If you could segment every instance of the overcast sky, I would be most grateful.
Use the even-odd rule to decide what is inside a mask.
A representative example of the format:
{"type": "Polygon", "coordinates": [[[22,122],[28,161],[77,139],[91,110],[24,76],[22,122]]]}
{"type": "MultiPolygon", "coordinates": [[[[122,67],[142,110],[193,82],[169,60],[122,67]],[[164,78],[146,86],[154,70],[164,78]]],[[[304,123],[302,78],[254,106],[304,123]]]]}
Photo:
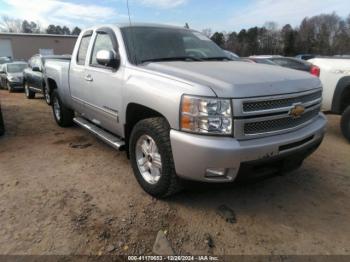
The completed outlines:
{"type": "MultiPolygon", "coordinates": [[[[192,28],[199,30],[210,28],[214,31],[231,31],[254,26],[261,26],[267,21],[275,21],[281,26],[287,23],[297,26],[304,17],[325,13],[330,13],[334,11],[341,16],[346,17],[350,12],[350,0],[344,0],[230,0],[129,0],[132,22],[152,22],[179,25],[184,25],[187,21],[192,28]]],[[[45,27],[50,23],[72,26],[77,25],[83,28],[96,24],[107,23],[128,22],[126,0],[4,0],[0,0],[0,15],[6,15],[17,18],[38,21],[45,27]]]]}

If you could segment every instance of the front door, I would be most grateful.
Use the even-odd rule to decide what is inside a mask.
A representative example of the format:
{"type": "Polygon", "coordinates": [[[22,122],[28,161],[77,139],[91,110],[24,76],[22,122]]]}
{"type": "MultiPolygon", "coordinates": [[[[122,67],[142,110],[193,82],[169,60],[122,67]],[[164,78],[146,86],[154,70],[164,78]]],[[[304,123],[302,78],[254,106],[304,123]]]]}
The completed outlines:
{"type": "Polygon", "coordinates": [[[74,58],[72,59],[69,74],[69,79],[71,96],[74,101],[74,109],[81,114],[87,118],[87,114],[85,106],[86,101],[89,94],[90,86],[90,82],[86,78],[86,70],[87,58],[89,47],[92,37],[92,31],[85,32],[80,41],[78,52],[73,54],[74,58]]]}
{"type": "Polygon", "coordinates": [[[120,65],[118,69],[100,65],[96,59],[97,52],[102,50],[113,51],[116,55],[118,52],[118,43],[114,31],[108,28],[104,28],[96,31],[94,35],[94,43],[92,47],[89,62],[86,68],[86,73],[85,77],[90,80],[89,83],[89,94],[87,97],[86,106],[91,114],[90,116],[92,121],[96,124],[118,135],[122,135],[123,126],[119,121],[119,113],[121,112],[122,100],[121,88],[122,88],[124,70],[120,65]]]}
{"type": "Polygon", "coordinates": [[[42,91],[41,87],[42,75],[42,69],[41,60],[39,56],[35,56],[31,59],[30,64],[30,70],[26,76],[28,84],[29,84],[30,88],[35,90],[36,92],[40,92],[42,91]],[[40,70],[39,71],[35,71],[32,69],[36,68],[40,70]]]}

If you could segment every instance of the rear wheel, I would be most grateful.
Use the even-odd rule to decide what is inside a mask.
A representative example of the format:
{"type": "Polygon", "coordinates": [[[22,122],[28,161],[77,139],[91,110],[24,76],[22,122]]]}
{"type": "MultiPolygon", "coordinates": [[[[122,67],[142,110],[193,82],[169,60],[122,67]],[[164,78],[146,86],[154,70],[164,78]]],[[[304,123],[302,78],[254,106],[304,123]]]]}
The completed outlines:
{"type": "Polygon", "coordinates": [[[33,99],[35,96],[35,92],[32,91],[32,89],[31,91],[27,82],[26,81],[24,85],[25,87],[25,96],[29,99],[33,99]]]}
{"type": "Polygon", "coordinates": [[[45,100],[48,105],[51,105],[51,99],[50,90],[49,92],[48,88],[44,87],[44,94],[45,100]]]}
{"type": "Polygon", "coordinates": [[[341,129],[343,134],[346,139],[350,142],[350,106],[348,106],[344,112],[342,116],[341,123],[341,129]]]}
{"type": "Polygon", "coordinates": [[[56,122],[59,126],[64,127],[68,127],[73,125],[74,111],[66,107],[62,102],[56,89],[52,93],[52,104],[53,114],[56,122]]]}
{"type": "Polygon", "coordinates": [[[129,149],[131,162],[135,177],[142,188],[148,193],[153,196],[160,198],[166,197],[175,193],[180,190],[180,181],[176,174],[173,159],[169,135],[170,133],[170,129],[169,125],[165,119],[160,117],[143,120],[137,123],[133,129],[130,138],[129,149]]]}

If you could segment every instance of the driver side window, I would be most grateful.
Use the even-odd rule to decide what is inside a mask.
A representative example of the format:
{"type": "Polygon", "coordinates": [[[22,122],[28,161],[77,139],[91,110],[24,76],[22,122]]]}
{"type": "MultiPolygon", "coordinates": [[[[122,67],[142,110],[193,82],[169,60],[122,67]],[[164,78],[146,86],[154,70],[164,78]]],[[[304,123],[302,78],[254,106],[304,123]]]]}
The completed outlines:
{"type": "Polygon", "coordinates": [[[98,52],[102,50],[106,50],[109,51],[114,50],[113,45],[112,39],[111,38],[108,34],[104,33],[98,33],[95,41],[91,58],[90,64],[93,66],[100,66],[97,61],[96,57],[98,52]]]}

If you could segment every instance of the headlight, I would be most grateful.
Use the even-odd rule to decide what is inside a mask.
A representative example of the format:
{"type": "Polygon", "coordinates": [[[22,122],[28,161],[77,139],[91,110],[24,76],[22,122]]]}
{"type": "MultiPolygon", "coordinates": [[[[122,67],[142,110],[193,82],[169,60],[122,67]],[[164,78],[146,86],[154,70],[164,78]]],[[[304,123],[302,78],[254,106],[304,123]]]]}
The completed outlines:
{"type": "Polygon", "coordinates": [[[231,101],[227,99],[206,98],[190,96],[186,95],[182,97],[181,105],[180,120],[180,126],[181,130],[194,133],[209,134],[226,135],[230,135],[232,132],[232,116],[231,101]]]}
{"type": "Polygon", "coordinates": [[[12,77],[8,77],[8,79],[10,82],[14,82],[19,81],[19,78],[18,77],[14,77],[10,76],[12,77]]]}

